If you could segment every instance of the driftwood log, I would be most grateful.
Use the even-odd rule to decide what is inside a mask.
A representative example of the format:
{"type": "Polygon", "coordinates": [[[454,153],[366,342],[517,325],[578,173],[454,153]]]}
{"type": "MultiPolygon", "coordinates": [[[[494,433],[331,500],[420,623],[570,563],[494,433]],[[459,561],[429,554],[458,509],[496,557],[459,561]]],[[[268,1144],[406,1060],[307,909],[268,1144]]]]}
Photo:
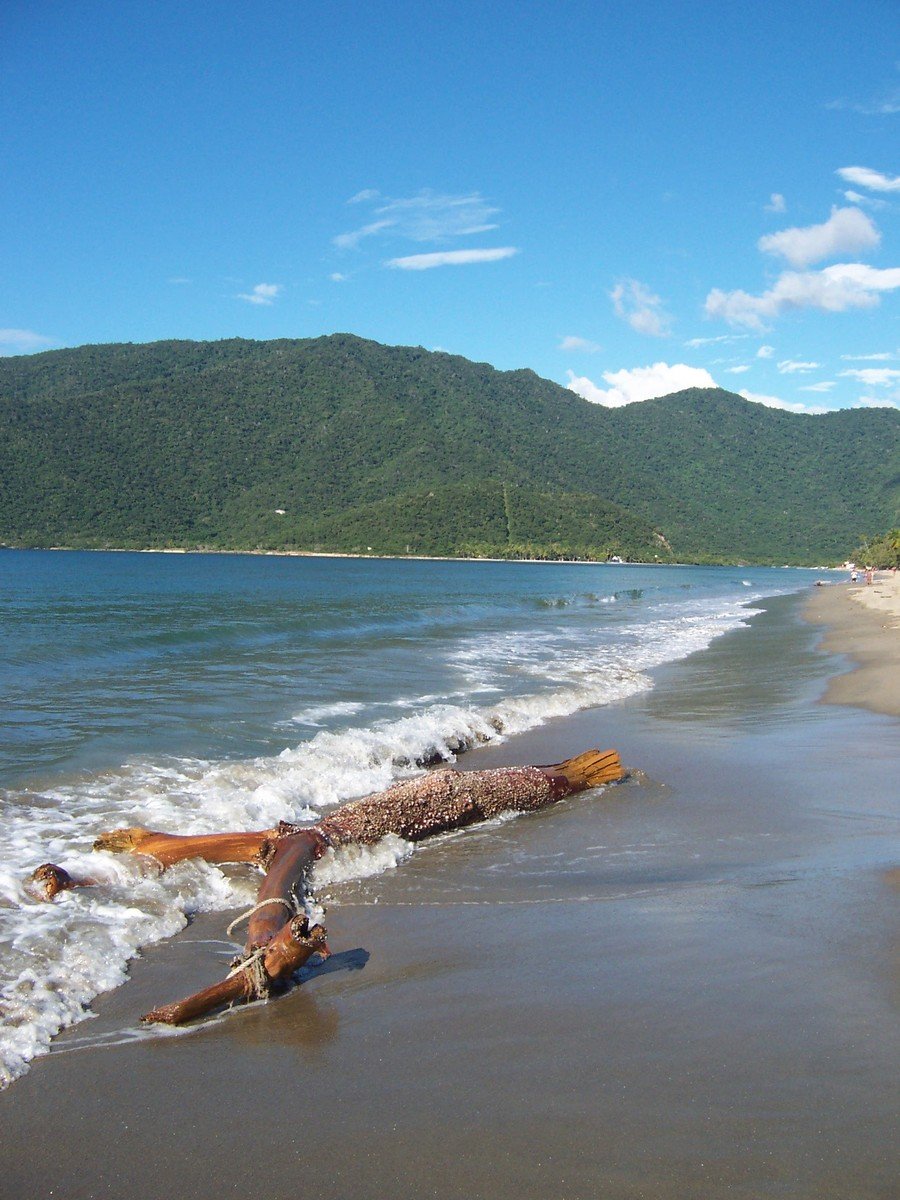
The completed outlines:
{"type": "MultiPolygon", "coordinates": [[[[386,790],[343,805],[310,828],[282,822],[275,828],[260,831],[187,836],[166,834],[139,828],[119,829],[99,836],[93,849],[149,856],[163,869],[187,858],[200,858],[211,863],[254,863],[266,871],[254,908],[230,925],[229,931],[243,919],[249,919],[245,948],[227,979],[181,1001],[154,1009],[142,1021],[180,1024],[232,1003],[263,997],[284,984],[315,953],[329,955],[325,931],[319,924],[311,927],[303,913],[306,880],[312,865],[329,849],[351,844],[372,845],[390,833],[415,842],[437,833],[456,829],[509,812],[537,810],[575,792],[620,780],[626,775],[616,752],[592,750],[556,765],[464,772],[445,767],[396,784],[386,790]]],[[[74,878],[61,867],[46,863],[36,870],[28,883],[33,893],[51,901],[58,892],[81,886],[96,886],[96,880],[74,878]]]]}

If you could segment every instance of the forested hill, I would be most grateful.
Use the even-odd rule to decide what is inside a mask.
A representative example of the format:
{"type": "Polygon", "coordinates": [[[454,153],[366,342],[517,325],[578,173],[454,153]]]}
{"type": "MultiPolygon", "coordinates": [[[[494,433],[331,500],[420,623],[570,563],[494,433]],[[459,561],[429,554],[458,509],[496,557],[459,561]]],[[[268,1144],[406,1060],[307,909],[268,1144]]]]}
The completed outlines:
{"type": "Polygon", "coordinates": [[[260,547],[435,554],[535,554],[818,562],[840,558],[861,539],[898,524],[900,411],[884,409],[847,410],[815,417],[768,409],[718,389],[694,389],[617,409],[601,408],[526,370],[506,373],[454,356],[336,335],[308,340],[191,342],[91,346],[0,360],[0,542],[7,545],[260,547]]]}

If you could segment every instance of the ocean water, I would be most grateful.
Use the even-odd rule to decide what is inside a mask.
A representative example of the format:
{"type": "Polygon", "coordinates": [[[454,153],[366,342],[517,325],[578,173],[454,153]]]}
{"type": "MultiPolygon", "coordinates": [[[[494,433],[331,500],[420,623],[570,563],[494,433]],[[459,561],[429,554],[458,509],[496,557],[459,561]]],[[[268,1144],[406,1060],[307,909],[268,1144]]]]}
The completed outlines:
{"type": "MultiPolygon", "coordinates": [[[[257,884],[251,873],[187,862],[161,875],[149,863],[90,851],[98,831],[134,824],[179,833],[267,827],[282,819],[311,821],[336,803],[380,788],[438,758],[453,761],[466,749],[534,728],[549,718],[617,702],[653,687],[654,671],[709,646],[716,638],[745,624],[761,598],[809,587],[811,572],[784,569],[401,561],[202,555],[4,551],[0,561],[0,1086],[21,1074],[60,1029],[86,1017],[92,997],[127,980],[128,962],[139,950],[179,931],[192,913],[251,905],[257,884]],[[47,860],[103,881],[105,887],[64,894],[51,905],[34,902],[22,885],[36,865],[47,860]]],[[[395,837],[368,852],[326,856],[317,869],[322,884],[392,869],[413,851],[395,837]]]]}

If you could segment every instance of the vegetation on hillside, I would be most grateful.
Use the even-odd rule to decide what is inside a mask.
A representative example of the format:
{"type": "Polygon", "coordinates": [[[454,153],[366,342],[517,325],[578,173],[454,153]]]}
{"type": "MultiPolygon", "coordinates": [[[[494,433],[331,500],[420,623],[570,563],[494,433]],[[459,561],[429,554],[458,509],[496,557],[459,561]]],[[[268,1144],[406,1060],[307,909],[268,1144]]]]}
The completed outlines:
{"type": "Polygon", "coordinates": [[[860,546],[856,549],[852,557],[857,563],[881,569],[896,568],[900,567],[900,528],[895,528],[890,530],[885,534],[872,539],[864,539],[860,546]]]}
{"type": "Polygon", "coordinates": [[[92,346],[0,360],[0,542],[13,545],[328,549],[380,553],[479,554],[572,557],[813,562],[837,559],[861,528],[887,528],[898,523],[900,413],[894,410],[858,410],[808,417],[767,409],[717,389],[696,389],[615,410],[599,407],[528,371],[503,372],[453,356],[336,335],[306,340],[92,346]]]}

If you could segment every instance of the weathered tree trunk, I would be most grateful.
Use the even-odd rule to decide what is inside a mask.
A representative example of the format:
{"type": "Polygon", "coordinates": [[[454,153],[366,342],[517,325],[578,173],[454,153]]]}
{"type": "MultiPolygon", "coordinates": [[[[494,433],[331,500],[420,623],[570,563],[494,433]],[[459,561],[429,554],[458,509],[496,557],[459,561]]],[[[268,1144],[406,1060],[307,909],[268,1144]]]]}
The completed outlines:
{"type": "MultiPolygon", "coordinates": [[[[260,997],[285,980],[315,952],[330,954],[321,925],[311,928],[300,912],[307,875],[314,862],[330,847],[374,843],[391,833],[415,842],[439,832],[455,829],[508,812],[536,810],[575,792],[622,779],[626,775],[616,751],[591,751],[555,765],[466,772],[447,768],[426,773],[340,807],[311,827],[305,828],[283,822],[274,830],[179,837],[137,828],[115,830],[98,838],[93,848],[152,856],[163,868],[194,856],[213,863],[252,862],[267,870],[255,907],[250,911],[245,956],[225,980],[175,1004],[155,1009],[141,1020],[181,1024],[227,1004],[260,997]]],[[[33,885],[50,900],[58,891],[94,882],[74,879],[61,868],[47,863],[32,876],[33,885]]]]}

